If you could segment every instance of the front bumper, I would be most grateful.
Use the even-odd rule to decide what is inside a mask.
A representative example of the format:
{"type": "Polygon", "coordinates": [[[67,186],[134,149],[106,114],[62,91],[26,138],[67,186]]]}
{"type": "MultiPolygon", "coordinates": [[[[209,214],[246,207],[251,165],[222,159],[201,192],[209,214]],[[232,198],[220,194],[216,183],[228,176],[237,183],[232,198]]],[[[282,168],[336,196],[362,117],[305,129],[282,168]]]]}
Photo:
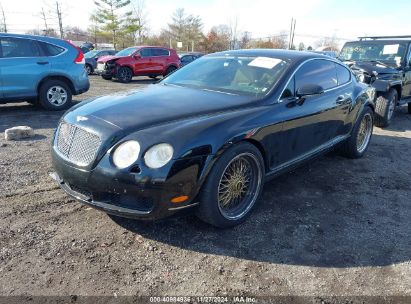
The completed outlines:
{"type": "Polygon", "coordinates": [[[201,156],[183,160],[176,160],[165,169],[166,175],[158,171],[159,175],[151,174],[147,168],[138,173],[116,169],[105,156],[94,169],[87,171],[76,167],[63,159],[52,149],[53,165],[56,171],[50,175],[65,192],[77,200],[92,207],[114,215],[131,218],[153,220],[163,218],[171,215],[182,209],[192,207],[198,204],[196,197],[199,190],[199,184],[198,179],[206,163],[210,156],[201,156]],[[172,199],[179,196],[189,196],[187,200],[181,203],[172,203],[172,199]]]}

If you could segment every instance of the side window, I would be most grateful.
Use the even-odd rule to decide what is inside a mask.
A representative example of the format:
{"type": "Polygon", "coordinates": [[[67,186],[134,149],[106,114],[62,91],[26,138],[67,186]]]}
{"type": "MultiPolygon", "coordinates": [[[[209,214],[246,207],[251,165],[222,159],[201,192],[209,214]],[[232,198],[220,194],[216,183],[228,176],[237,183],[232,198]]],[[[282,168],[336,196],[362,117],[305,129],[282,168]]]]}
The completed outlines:
{"type": "Polygon", "coordinates": [[[37,57],[41,56],[39,47],[36,41],[27,39],[5,37],[1,38],[2,58],[28,57],[37,57]]]}
{"type": "Polygon", "coordinates": [[[153,48],[155,49],[152,49],[152,54],[153,52],[152,56],[169,56],[169,51],[164,49],[157,48],[153,48]]]}
{"type": "Polygon", "coordinates": [[[152,49],[148,48],[144,48],[146,49],[141,49],[140,52],[141,57],[149,57],[153,56],[153,54],[152,49]]]}
{"type": "Polygon", "coordinates": [[[47,56],[55,56],[64,52],[64,49],[60,47],[43,42],[38,42],[42,49],[44,55],[47,56]]]}
{"type": "Polygon", "coordinates": [[[306,85],[314,84],[319,85],[325,90],[330,89],[337,86],[337,78],[335,65],[332,61],[318,59],[320,60],[313,60],[306,63],[298,70],[295,76],[295,84],[297,89],[302,87],[306,85]]]}
{"type": "Polygon", "coordinates": [[[283,99],[293,97],[295,96],[295,77],[293,76],[290,80],[287,86],[284,90],[282,94],[280,99],[283,99]]]}
{"type": "Polygon", "coordinates": [[[351,79],[351,73],[348,69],[343,66],[339,64],[334,64],[336,65],[336,69],[338,81],[338,85],[342,85],[348,83],[351,79]]]}

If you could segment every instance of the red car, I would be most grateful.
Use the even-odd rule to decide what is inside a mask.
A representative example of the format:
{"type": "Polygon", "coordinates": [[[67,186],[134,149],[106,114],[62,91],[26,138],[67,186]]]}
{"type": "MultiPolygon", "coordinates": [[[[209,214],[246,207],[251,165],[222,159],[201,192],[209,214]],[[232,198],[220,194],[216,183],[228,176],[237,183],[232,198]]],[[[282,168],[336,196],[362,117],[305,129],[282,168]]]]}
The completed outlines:
{"type": "Polygon", "coordinates": [[[114,78],[118,79],[120,82],[127,83],[131,81],[133,76],[148,76],[152,78],[155,78],[160,75],[165,76],[171,73],[180,67],[180,60],[175,50],[163,47],[143,46],[136,46],[134,47],[130,47],[120,51],[113,56],[106,56],[99,58],[95,72],[107,80],[114,78]]]}

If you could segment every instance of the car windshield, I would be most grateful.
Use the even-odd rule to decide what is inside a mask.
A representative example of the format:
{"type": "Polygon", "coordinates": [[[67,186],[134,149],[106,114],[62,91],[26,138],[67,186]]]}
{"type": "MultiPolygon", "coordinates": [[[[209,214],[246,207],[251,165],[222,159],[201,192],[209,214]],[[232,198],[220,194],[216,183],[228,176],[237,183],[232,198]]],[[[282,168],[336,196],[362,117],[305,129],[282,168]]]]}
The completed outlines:
{"type": "Polygon", "coordinates": [[[133,54],[133,53],[137,51],[138,48],[136,47],[131,47],[124,49],[116,53],[115,56],[129,56],[133,54]]]}
{"type": "Polygon", "coordinates": [[[382,62],[400,64],[405,55],[406,49],[406,44],[401,42],[375,41],[366,42],[362,41],[357,42],[350,42],[345,44],[340,53],[339,58],[346,61],[350,60],[357,61],[378,61],[382,62]]]}
{"type": "Polygon", "coordinates": [[[281,59],[269,57],[233,56],[206,56],[194,61],[188,65],[172,74],[161,82],[166,85],[174,85],[195,88],[205,90],[209,90],[232,94],[241,95],[265,96],[277,82],[285,71],[289,64],[285,61],[281,59]]]}
{"type": "Polygon", "coordinates": [[[84,53],[85,58],[92,58],[97,55],[97,53],[100,51],[91,51],[87,52],[85,55],[84,53]]]}

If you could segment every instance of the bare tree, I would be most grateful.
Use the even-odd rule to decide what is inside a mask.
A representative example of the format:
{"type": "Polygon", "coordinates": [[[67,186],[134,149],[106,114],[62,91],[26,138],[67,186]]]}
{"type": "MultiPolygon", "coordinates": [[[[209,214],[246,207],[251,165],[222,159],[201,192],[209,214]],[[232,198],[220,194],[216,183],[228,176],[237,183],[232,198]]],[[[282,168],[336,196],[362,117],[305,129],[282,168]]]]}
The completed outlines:
{"type": "Polygon", "coordinates": [[[2,28],[0,28],[0,30],[6,33],[7,33],[7,24],[4,10],[2,5],[1,4],[0,2],[0,8],[2,15],[2,28]]]}
{"type": "Polygon", "coordinates": [[[147,25],[148,27],[147,14],[146,9],[145,0],[138,0],[136,4],[134,5],[133,6],[133,11],[134,17],[137,21],[138,27],[137,33],[137,37],[138,43],[142,43],[143,40],[148,31],[147,25]]]}
{"type": "Polygon", "coordinates": [[[56,14],[58,21],[59,24],[60,38],[63,39],[64,33],[63,28],[62,15],[61,6],[59,2],[59,1],[56,0],[55,5],[56,3],[56,14]]]}
{"type": "Polygon", "coordinates": [[[46,33],[48,31],[48,27],[46,15],[44,11],[44,10],[43,6],[40,13],[42,19],[43,19],[44,24],[45,28],[46,33]]]}
{"type": "Polygon", "coordinates": [[[323,38],[316,41],[315,43],[315,47],[317,48],[322,47],[328,50],[333,51],[339,51],[339,47],[338,38],[334,35],[330,37],[323,37],[323,38]]]}
{"type": "Polygon", "coordinates": [[[229,28],[230,36],[230,49],[236,49],[238,46],[238,18],[236,17],[230,19],[228,27],[229,28]]]}

